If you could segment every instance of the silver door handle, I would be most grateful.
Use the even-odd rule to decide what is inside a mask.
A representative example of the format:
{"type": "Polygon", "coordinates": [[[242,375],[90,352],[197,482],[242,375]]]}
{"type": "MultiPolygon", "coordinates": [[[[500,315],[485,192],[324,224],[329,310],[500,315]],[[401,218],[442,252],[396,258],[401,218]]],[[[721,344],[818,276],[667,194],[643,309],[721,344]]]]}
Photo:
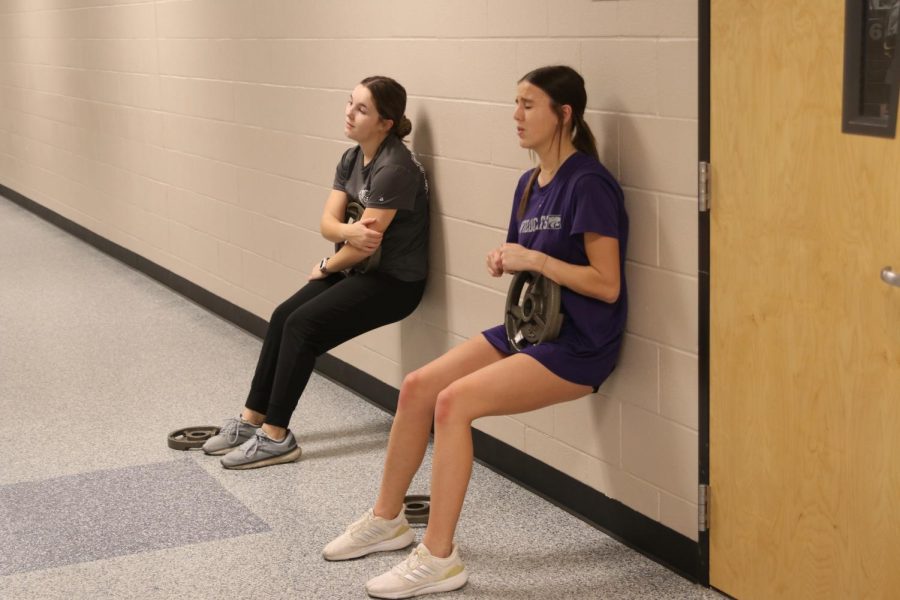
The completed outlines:
{"type": "Polygon", "coordinates": [[[886,283],[893,286],[900,287],[900,275],[899,275],[893,271],[891,266],[887,266],[881,270],[881,279],[886,283]]]}

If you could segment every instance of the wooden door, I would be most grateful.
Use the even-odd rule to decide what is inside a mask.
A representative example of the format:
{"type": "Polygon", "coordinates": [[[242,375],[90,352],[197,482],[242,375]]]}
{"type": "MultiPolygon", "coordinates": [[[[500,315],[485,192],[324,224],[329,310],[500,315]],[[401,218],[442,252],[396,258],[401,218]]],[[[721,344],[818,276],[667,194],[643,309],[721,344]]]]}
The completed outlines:
{"type": "Polygon", "coordinates": [[[891,265],[900,272],[900,141],[841,133],[845,0],[712,0],[710,42],[711,279],[710,306],[710,585],[740,599],[811,598],[900,598],[900,290],[881,281],[881,268],[891,265]]]}

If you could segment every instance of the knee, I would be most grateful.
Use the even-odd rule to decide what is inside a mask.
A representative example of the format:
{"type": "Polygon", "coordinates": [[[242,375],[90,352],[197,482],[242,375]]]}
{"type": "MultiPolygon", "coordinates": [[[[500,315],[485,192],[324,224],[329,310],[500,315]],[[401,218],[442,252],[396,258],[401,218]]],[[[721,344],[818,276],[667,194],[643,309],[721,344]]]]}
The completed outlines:
{"type": "Polygon", "coordinates": [[[466,403],[465,401],[466,393],[462,385],[454,383],[439,392],[437,396],[435,408],[435,428],[458,424],[471,425],[472,419],[465,409],[466,403]]]}
{"type": "Polygon", "coordinates": [[[434,393],[427,374],[420,369],[407,374],[402,382],[398,400],[398,404],[397,411],[406,413],[417,412],[422,412],[432,414],[434,409],[434,393]]]}
{"type": "Polygon", "coordinates": [[[269,320],[269,327],[283,328],[291,313],[290,308],[284,303],[275,308],[269,320]]]}
{"type": "Polygon", "coordinates": [[[283,327],[282,348],[293,348],[299,351],[311,353],[316,356],[324,352],[321,335],[315,322],[304,315],[299,311],[295,311],[286,320],[283,327]]]}
{"type": "Polygon", "coordinates": [[[315,322],[300,310],[296,310],[287,317],[284,322],[284,332],[291,334],[296,337],[304,339],[314,337],[316,329],[315,322]]]}

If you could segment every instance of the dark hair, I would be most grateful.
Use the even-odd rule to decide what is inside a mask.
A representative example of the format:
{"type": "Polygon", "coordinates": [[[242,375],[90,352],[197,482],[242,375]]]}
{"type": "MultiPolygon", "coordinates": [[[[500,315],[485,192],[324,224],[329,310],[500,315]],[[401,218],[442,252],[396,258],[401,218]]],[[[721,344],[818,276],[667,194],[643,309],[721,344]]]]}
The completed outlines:
{"type": "MultiPolygon", "coordinates": [[[[563,105],[570,105],[571,111],[572,142],[575,148],[599,160],[595,139],[584,118],[587,101],[587,97],[583,77],[569,66],[558,65],[537,68],[523,76],[518,83],[527,82],[544,91],[551,98],[551,108],[559,119],[556,135],[558,142],[558,150],[561,149],[561,142],[564,131],[564,120],[563,105]]],[[[534,182],[541,171],[539,165],[533,171],[518,207],[519,219],[524,215],[534,182]]]]}
{"type": "Polygon", "coordinates": [[[412,125],[410,121],[405,115],[407,96],[405,88],[392,78],[384,76],[371,76],[362,80],[360,84],[365,86],[371,93],[380,118],[394,121],[390,132],[402,139],[411,132],[412,125]]]}

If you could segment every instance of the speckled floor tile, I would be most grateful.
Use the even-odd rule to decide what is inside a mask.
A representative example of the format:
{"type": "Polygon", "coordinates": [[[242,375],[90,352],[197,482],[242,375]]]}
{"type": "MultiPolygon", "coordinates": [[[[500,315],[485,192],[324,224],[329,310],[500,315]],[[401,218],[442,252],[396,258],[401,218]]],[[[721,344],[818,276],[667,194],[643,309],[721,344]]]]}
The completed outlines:
{"type": "Polygon", "coordinates": [[[269,531],[269,526],[253,514],[191,459],[182,459],[163,463],[128,467],[0,486],[0,532],[3,543],[0,553],[0,575],[43,569],[137,553],[269,531]]]}
{"type": "MultiPolygon", "coordinates": [[[[0,415],[0,485],[32,484],[36,491],[54,478],[87,476],[115,468],[132,473],[175,466],[215,490],[217,486],[248,511],[247,521],[266,524],[268,531],[112,556],[95,556],[71,545],[67,564],[0,576],[0,598],[20,600],[126,599],[145,600],[253,598],[296,600],[365,598],[364,582],[404,559],[404,551],[338,563],[326,563],[320,549],[374,502],[391,421],[390,416],[339,385],[314,374],[291,423],[305,454],[297,463],[250,471],[224,471],[215,457],[169,449],[164,441],[168,432],[185,426],[215,424],[239,412],[257,359],[261,341],[135,271],[110,258],[7,201],[0,199],[0,415]]],[[[691,583],[481,465],[475,465],[457,539],[471,579],[461,591],[433,597],[515,600],[721,598],[714,592],[691,583]]],[[[409,492],[428,493],[430,451],[409,492]]],[[[157,510],[137,510],[132,517],[151,526],[164,517],[157,510]]],[[[79,503],[101,513],[108,498],[100,494],[79,503]]]]}

